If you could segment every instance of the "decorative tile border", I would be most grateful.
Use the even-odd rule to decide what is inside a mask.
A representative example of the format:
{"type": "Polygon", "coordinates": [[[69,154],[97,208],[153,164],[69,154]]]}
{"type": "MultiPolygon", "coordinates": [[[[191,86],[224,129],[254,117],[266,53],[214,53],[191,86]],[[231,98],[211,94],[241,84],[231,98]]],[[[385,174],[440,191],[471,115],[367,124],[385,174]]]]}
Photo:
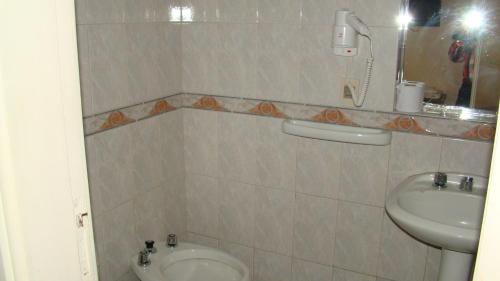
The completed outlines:
{"type": "Polygon", "coordinates": [[[184,93],[155,100],[84,118],[85,134],[89,135],[128,124],[181,108],[189,108],[265,116],[277,118],[287,118],[344,125],[383,129],[410,133],[486,141],[492,141],[495,133],[496,124],[440,118],[391,112],[364,111],[360,110],[273,101],[184,93]]]}
{"type": "Polygon", "coordinates": [[[118,127],[132,123],[181,108],[183,104],[183,95],[180,94],[171,96],[143,103],[138,104],[123,108],[91,116],[84,118],[84,129],[85,135],[91,135],[110,129],[118,127]]]}

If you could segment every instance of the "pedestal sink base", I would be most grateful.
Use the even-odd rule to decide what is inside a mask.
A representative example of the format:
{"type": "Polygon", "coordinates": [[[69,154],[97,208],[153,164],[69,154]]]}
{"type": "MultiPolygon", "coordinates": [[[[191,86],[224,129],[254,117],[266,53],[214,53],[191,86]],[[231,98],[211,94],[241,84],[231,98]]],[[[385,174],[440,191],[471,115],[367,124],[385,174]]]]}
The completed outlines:
{"type": "Polygon", "coordinates": [[[442,251],[442,255],[439,274],[439,281],[469,281],[470,273],[474,256],[473,254],[462,253],[443,249],[442,251]]]}

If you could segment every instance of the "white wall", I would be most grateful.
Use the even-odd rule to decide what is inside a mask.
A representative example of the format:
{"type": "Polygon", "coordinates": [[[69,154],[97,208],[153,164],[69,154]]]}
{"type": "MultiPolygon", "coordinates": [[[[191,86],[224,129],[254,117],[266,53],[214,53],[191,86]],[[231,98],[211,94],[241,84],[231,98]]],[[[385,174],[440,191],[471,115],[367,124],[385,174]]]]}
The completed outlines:
{"type": "Polygon", "coordinates": [[[170,22],[170,9],[174,4],[174,0],[158,1],[146,1],[76,0],[77,9],[78,39],[83,107],[84,116],[89,116],[95,114],[181,92],[181,72],[177,69],[181,65],[180,24],[170,22]]]}
{"type": "Polygon", "coordinates": [[[384,208],[386,194],[408,176],[422,172],[453,171],[488,176],[492,143],[459,140],[394,132],[391,145],[383,147],[348,144],[295,137],[281,133],[281,119],[192,109],[184,109],[184,147],[186,171],[187,226],[188,238],[193,241],[221,248],[237,256],[253,269],[254,281],[275,280],[351,280],[436,281],[439,267],[440,251],[412,238],[396,226],[386,214],[384,208]]]}
{"type": "Polygon", "coordinates": [[[182,127],[182,112],[175,111],[97,134],[86,137],[87,159],[89,167],[89,177],[94,221],[100,281],[115,281],[136,280],[134,275],[130,270],[130,258],[144,248],[144,240],[154,240],[158,242],[158,247],[161,247],[160,241],[166,241],[167,233],[175,233],[184,239],[185,229],[185,201],[182,127]]]}
{"type": "Polygon", "coordinates": [[[352,107],[352,101],[342,99],[345,76],[363,80],[368,47],[366,38],[361,40],[362,53],[353,59],[334,55],[331,46],[333,24],[335,10],[346,8],[351,9],[370,26],[373,34],[375,59],[373,75],[364,109],[393,111],[393,107],[397,54],[397,33],[396,18],[399,12],[400,0],[350,1],[304,0],[217,0],[195,1],[186,0],[181,4],[194,15],[192,22],[185,22],[182,26],[182,88],[184,92],[199,93],[336,106],[352,107]]]}

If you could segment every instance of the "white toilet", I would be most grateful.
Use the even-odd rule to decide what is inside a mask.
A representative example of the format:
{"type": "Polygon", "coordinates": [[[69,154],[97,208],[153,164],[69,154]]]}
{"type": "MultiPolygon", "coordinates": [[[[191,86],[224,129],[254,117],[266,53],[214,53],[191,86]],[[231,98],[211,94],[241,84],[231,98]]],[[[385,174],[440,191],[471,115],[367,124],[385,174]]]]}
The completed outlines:
{"type": "Polygon", "coordinates": [[[163,241],[158,248],[156,253],[150,255],[150,259],[151,263],[147,266],[143,266],[138,263],[138,255],[134,256],[130,262],[134,272],[141,281],[245,281],[249,281],[249,268],[237,259],[228,254],[213,248],[203,246],[190,243],[180,243],[174,248],[167,247],[163,241]]]}

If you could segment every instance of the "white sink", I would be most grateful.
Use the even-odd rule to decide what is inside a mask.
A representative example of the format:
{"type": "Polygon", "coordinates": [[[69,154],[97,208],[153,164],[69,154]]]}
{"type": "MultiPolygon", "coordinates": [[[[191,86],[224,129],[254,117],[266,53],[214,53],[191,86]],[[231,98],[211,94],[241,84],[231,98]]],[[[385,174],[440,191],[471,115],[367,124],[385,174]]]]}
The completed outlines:
{"type": "Polygon", "coordinates": [[[166,247],[165,243],[161,243],[156,253],[151,254],[151,264],[146,267],[138,265],[138,257],[137,255],[132,258],[131,265],[134,272],[141,281],[244,281],[249,281],[249,268],[237,259],[219,250],[199,245],[188,243],[179,243],[178,247],[172,248],[166,247]]]}
{"type": "Polygon", "coordinates": [[[440,281],[449,280],[467,280],[473,256],[477,249],[484,205],[486,191],[487,179],[483,177],[453,173],[447,173],[448,179],[446,187],[439,189],[433,185],[434,173],[428,173],[411,176],[396,187],[389,195],[386,205],[386,209],[391,218],[404,230],[411,235],[429,244],[443,248],[443,257],[440,272],[440,281]],[[461,179],[466,176],[472,176],[474,180],[472,192],[459,189],[461,179]]]}

